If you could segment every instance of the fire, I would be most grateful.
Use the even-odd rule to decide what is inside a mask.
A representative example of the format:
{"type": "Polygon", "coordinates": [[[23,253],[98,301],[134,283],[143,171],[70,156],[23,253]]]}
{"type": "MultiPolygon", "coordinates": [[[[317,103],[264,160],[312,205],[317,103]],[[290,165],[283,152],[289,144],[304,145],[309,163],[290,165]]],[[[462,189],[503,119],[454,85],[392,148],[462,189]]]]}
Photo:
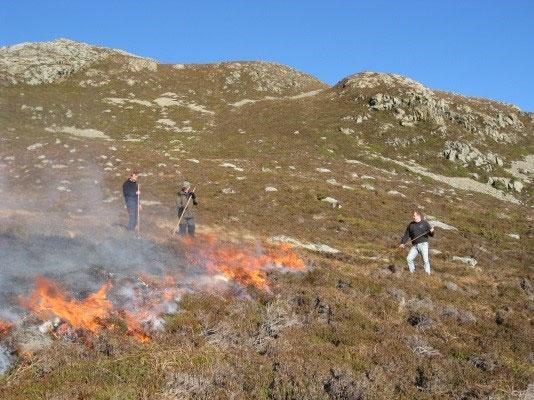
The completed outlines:
{"type": "Polygon", "coordinates": [[[209,271],[221,273],[227,278],[237,282],[245,286],[252,285],[261,289],[268,289],[267,276],[268,270],[277,269],[305,270],[305,262],[299,255],[293,252],[291,244],[283,244],[269,247],[260,251],[256,250],[228,245],[222,246],[217,244],[216,240],[212,236],[207,236],[194,241],[188,240],[183,243],[188,247],[193,248],[201,257],[206,259],[206,267],[209,271]]]}
{"type": "Polygon", "coordinates": [[[157,298],[148,299],[149,302],[154,302],[159,303],[162,301],[171,301],[175,296],[178,291],[177,282],[177,278],[169,273],[167,272],[163,278],[152,276],[145,274],[139,276],[138,278],[140,282],[147,286],[151,288],[153,293],[157,294],[157,298]]]}
{"type": "Polygon", "coordinates": [[[82,329],[89,332],[96,332],[102,329],[114,330],[113,322],[107,327],[108,318],[117,315],[126,323],[127,333],[142,342],[150,341],[150,331],[159,330],[163,327],[159,316],[165,313],[165,305],[174,300],[178,291],[177,282],[173,276],[167,274],[162,278],[146,275],[139,276],[138,280],[143,286],[134,290],[135,294],[127,306],[128,310],[115,310],[113,304],[107,297],[107,291],[111,288],[111,284],[107,283],[101,286],[99,290],[80,300],[76,300],[67,295],[59,285],[44,278],[37,278],[34,291],[29,298],[22,300],[22,304],[28,308],[33,314],[44,320],[53,317],[58,317],[65,322],[58,327],[55,333],[60,335],[72,329],[82,329]]]}
{"type": "Polygon", "coordinates": [[[265,256],[267,264],[275,266],[279,268],[286,268],[297,271],[301,271],[305,269],[306,266],[304,260],[296,253],[292,251],[293,245],[285,243],[287,244],[281,244],[270,249],[265,256]]]}
{"type": "Polygon", "coordinates": [[[1,320],[0,321],[0,337],[8,335],[12,328],[12,324],[8,322],[1,320]]]}
{"type": "Polygon", "coordinates": [[[107,283],[101,286],[99,290],[91,294],[86,298],[82,300],[71,299],[56,283],[52,282],[45,278],[40,277],[36,279],[36,286],[33,292],[28,299],[23,300],[23,304],[36,315],[44,319],[56,316],[69,323],[72,327],[84,329],[93,332],[97,331],[102,326],[99,322],[107,317],[112,307],[112,303],[107,299],[106,294],[107,290],[111,288],[111,284],[107,283]]]}
{"type": "Polygon", "coordinates": [[[152,332],[163,330],[164,324],[159,316],[177,308],[176,299],[179,295],[178,275],[175,276],[168,272],[161,277],[143,274],[138,277],[138,281],[143,286],[134,288],[134,296],[125,309],[120,311],[120,316],[126,324],[127,328],[127,333],[142,343],[150,341],[152,332]]]}
{"type": "Polygon", "coordinates": [[[126,311],[124,314],[124,318],[128,328],[128,334],[132,336],[141,343],[145,343],[149,342],[151,338],[149,334],[145,332],[142,323],[143,319],[148,317],[148,312],[143,312],[135,313],[126,311]]]}
{"type": "MultiPolygon", "coordinates": [[[[183,293],[191,291],[197,283],[191,281],[191,274],[179,268],[169,268],[163,276],[141,274],[135,278],[131,277],[115,282],[119,290],[124,289],[125,297],[116,297],[114,292],[108,298],[108,292],[112,287],[111,283],[105,283],[95,292],[82,299],[77,299],[70,295],[58,284],[42,277],[36,279],[35,288],[29,297],[22,300],[22,304],[43,321],[48,320],[51,334],[58,338],[64,337],[87,338],[87,334],[98,332],[104,330],[124,333],[143,343],[150,341],[152,337],[166,328],[163,314],[177,312],[179,299],[183,293]],[[54,316],[62,321],[58,324],[49,322],[54,316]],[[117,318],[123,322],[126,330],[116,329],[123,324],[118,323],[117,318]]],[[[199,274],[223,276],[225,281],[232,281],[244,286],[252,286],[264,290],[269,290],[268,271],[273,270],[293,270],[300,271],[305,269],[305,262],[298,254],[294,252],[291,245],[249,246],[238,244],[222,243],[212,236],[200,237],[193,240],[186,240],[181,243],[186,247],[184,255],[199,274]]],[[[10,324],[0,320],[0,336],[7,334],[11,328],[10,324]]],[[[203,288],[204,282],[198,286],[203,288]]]]}

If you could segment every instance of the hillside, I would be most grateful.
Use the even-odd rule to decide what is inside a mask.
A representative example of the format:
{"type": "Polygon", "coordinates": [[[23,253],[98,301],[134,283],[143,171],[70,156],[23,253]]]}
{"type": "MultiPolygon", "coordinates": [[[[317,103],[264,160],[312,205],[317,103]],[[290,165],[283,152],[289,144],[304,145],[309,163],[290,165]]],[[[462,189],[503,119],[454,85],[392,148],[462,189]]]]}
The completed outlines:
{"type": "Polygon", "coordinates": [[[4,273],[0,272],[0,367],[9,365],[0,380],[2,398],[241,399],[491,399],[528,398],[533,389],[532,314],[534,307],[533,271],[534,115],[507,104],[437,91],[400,75],[366,72],[350,75],[332,87],[311,76],[282,65],[260,62],[232,62],[217,64],[165,64],[119,51],[61,39],[51,42],[22,44],[0,49],[0,247],[4,255],[4,273]],[[35,326],[48,320],[18,304],[32,292],[37,274],[64,285],[78,303],[111,280],[116,301],[132,289],[130,279],[137,275],[153,295],[172,288],[174,308],[151,311],[161,324],[146,344],[124,334],[120,320],[131,310],[128,305],[94,334],[63,332],[57,327],[35,334],[35,326]],[[431,243],[433,275],[425,277],[418,263],[415,275],[407,273],[403,251],[396,247],[415,207],[423,211],[437,230],[431,243]],[[199,199],[197,244],[183,243],[168,234],[175,223],[174,194],[183,179],[193,182],[199,199]],[[132,169],[141,169],[142,210],[142,241],[129,237],[120,226],[126,220],[120,187],[132,169]],[[259,267],[261,282],[243,279],[240,263],[259,267]],[[214,262],[225,273],[222,277],[209,271],[214,262]],[[275,247],[278,242],[292,243],[292,250],[275,247]],[[168,284],[168,267],[174,280],[168,284]]]}

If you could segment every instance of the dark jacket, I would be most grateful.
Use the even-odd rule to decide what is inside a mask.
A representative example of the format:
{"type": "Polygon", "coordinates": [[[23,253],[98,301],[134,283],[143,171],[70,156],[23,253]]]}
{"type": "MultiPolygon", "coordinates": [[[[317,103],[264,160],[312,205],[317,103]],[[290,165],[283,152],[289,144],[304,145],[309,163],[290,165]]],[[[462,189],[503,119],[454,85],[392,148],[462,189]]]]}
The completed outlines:
{"type": "Polygon", "coordinates": [[[434,236],[434,232],[430,232],[431,228],[430,224],[426,220],[422,220],[419,222],[412,221],[407,227],[404,235],[401,240],[401,243],[405,244],[411,240],[413,244],[417,244],[429,241],[428,240],[429,236],[434,236]],[[412,239],[417,238],[414,240],[412,239]]]}
{"type": "Polygon", "coordinates": [[[138,183],[133,181],[129,179],[124,182],[123,187],[123,194],[126,202],[129,201],[136,200],[136,202],[138,198],[137,194],[138,188],[138,183]]]}
{"type": "Polygon", "coordinates": [[[193,205],[197,205],[198,203],[196,199],[196,196],[194,192],[186,192],[182,190],[176,194],[176,202],[177,212],[178,216],[182,216],[183,213],[183,219],[190,219],[194,218],[193,205]],[[188,203],[189,200],[189,205],[188,203]],[[187,209],[186,207],[187,204],[187,209]]]}

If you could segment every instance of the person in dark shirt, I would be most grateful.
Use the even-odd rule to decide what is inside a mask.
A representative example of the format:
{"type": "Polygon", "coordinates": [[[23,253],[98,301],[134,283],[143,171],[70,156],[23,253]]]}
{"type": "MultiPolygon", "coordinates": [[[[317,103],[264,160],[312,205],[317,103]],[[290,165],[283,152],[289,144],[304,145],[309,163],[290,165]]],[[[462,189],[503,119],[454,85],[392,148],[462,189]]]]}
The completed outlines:
{"type": "Polygon", "coordinates": [[[130,175],[129,179],[124,182],[123,187],[123,193],[127,210],[128,211],[129,221],[127,228],[130,232],[136,229],[138,218],[138,204],[140,192],[137,181],[138,180],[139,172],[134,170],[130,175]]]}
{"type": "Polygon", "coordinates": [[[179,226],[179,234],[182,236],[188,235],[193,237],[195,233],[195,214],[192,207],[198,204],[195,193],[191,189],[191,185],[188,181],[184,181],[181,185],[181,189],[176,196],[176,204],[178,217],[181,218],[179,226]]]}
{"type": "Polygon", "coordinates": [[[404,248],[408,242],[412,242],[412,247],[411,247],[407,257],[407,263],[409,271],[413,273],[415,269],[414,260],[419,253],[422,256],[424,265],[424,269],[427,274],[431,274],[428,252],[428,238],[434,236],[434,228],[425,220],[423,218],[420,211],[414,209],[413,214],[413,220],[407,227],[401,241],[400,247],[404,248]]]}

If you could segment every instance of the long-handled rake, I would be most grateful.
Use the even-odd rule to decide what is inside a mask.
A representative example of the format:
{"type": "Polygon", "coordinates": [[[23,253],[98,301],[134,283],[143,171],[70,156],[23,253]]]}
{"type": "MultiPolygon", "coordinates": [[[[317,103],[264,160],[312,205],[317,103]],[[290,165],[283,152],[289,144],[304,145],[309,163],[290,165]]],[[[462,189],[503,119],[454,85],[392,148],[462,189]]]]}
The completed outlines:
{"type": "MultiPolygon", "coordinates": [[[[419,235],[416,237],[412,239],[409,239],[410,242],[413,243],[413,241],[417,240],[417,239],[422,237],[427,234],[431,232],[431,230],[429,230],[423,233],[424,234],[419,235]]],[[[400,243],[403,245],[409,242],[407,241],[403,243],[400,243]]]]}
{"type": "MultiPolygon", "coordinates": [[[[171,235],[177,234],[176,233],[179,228],[179,226],[183,216],[184,215],[187,208],[188,207],[191,200],[192,196],[189,196],[189,197],[183,210],[179,217],[178,223],[177,223],[176,227],[172,230],[171,235]]],[[[190,192],[193,193],[195,192],[195,188],[194,187],[193,190],[190,192]]]]}
{"type": "Polygon", "coordinates": [[[138,190],[139,194],[137,194],[137,221],[136,232],[137,238],[140,238],[140,186],[138,183],[138,190]]]}
{"type": "MultiPolygon", "coordinates": [[[[393,247],[392,247],[390,251],[388,257],[392,257],[394,260],[395,258],[398,250],[405,247],[396,245],[393,247]]],[[[404,245],[409,242],[412,243],[416,240],[431,232],[430,229],[422,234],[417,236],[414,238],[400,244],[404,245]]]]}

